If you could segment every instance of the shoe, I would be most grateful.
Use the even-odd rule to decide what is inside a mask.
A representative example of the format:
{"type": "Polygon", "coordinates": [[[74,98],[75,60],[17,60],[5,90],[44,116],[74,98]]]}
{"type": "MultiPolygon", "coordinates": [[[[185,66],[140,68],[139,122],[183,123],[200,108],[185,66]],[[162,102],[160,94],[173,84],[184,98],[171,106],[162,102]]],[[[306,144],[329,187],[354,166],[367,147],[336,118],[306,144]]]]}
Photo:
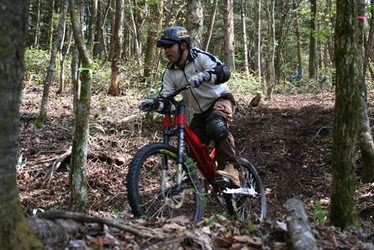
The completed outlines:
{"type": "Polygon", "coordinates": [[[215,172],[215,176],[219,176],[228,177],[226,178],[230,179],[231,185],[234,187],[240,188],[240,183],[239,174],[238,170],[234,168],[233,164],[227,163],[226,164],[224,170],[218,170],[215,172]]]}

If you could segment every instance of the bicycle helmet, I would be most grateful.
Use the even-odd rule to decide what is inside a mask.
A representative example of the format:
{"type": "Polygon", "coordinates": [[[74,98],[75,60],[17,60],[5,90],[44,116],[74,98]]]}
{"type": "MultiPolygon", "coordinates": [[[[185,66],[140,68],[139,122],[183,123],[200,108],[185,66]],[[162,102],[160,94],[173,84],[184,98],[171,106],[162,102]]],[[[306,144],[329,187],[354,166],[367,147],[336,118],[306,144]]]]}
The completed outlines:
{"type": "Polygon", "coordinates": [[[189,48],[191,47],[191,42],[189,32],[184,28],[180,26],[172,26],[164,30],[163,34],[161,35],[161,39],[157,41],[157,47],[163,47],[166,45],[168,45],[176,43],[186,42],[189,48]]]}

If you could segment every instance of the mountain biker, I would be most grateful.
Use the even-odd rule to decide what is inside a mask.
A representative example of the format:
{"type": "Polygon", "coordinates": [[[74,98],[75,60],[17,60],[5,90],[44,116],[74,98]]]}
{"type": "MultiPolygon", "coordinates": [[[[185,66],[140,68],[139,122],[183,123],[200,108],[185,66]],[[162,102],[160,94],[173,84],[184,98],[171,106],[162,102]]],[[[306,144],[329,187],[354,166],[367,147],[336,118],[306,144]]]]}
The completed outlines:
{"type": "MultiPolygon", "coordinates": [[[[216,149],[216,157],[218,164],[218,169],[215,173],[216,178],[219,176],[227,177],[230,181],[230,186],[235,187],[240,187],[239,173],[237,169],[239,166],[236,156],[236,151],[233,137],[228,128],[233,119],[235,108],[235,102],[227,84],[230,77],[230,70],[215,56],[198,48],[191,48],[191,43],[189,33],[185,28],[178,26],[173,26],[166,29],[161,36],[161,39],[157,41],[157,47],[163,48],[164,54],[168,58],[169,63],[164,73],[162,83],[162,87],[159,93],[160,97],[167,95],[187,84],[191,83],[192,88],[182,92],[182,95],[186,105],[194,110],[194,114],[189,126],[202,141],[214,140],[216,149]]],[[[165,103],[159,100],[158,105],[154,105],[154,100],[146,100],[140,103],[139,108],[145,111],[150,111],[154,110],[161,113],[166,110],[165,103]]]]}

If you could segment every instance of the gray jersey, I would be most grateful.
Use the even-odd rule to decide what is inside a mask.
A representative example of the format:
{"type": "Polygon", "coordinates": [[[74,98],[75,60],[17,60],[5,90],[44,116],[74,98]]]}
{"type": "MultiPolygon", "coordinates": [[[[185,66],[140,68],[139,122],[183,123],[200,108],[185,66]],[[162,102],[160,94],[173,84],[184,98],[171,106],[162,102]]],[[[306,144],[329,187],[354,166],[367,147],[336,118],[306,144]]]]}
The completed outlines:
{"type": "MultiPolygon", "coordinates": [[[[223,64],[220,60],[211,54],[203,51],[197,48],[192,48],[190,52],[183,69],[180,68],[176,65],[170,63],[164,73],[160,95],[161,96],[166,96],[178,89],[187,84],[189,79],[195,74],[201,72],[211,70],[217,66],[223,64]]],[[[211,78],[210,81],[204,83],[197,88],[191,88],[181,93],[185,102],[186,106],[192,108],[195,113],[201,113],[207,110],[217,98],[224,94],[230,93],[227,83],[215,84],[216,78],[217,78],[215,74],[211,74],[211,78]]]]}

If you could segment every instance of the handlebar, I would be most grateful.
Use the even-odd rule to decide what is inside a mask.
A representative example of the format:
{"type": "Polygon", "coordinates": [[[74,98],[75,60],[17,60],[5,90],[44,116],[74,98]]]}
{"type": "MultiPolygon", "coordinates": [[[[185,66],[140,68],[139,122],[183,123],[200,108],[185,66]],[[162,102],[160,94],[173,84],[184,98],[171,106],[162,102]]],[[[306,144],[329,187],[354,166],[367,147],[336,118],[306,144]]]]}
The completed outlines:
{"type": "Polygon", "coordinates": [[[188,89],[191,88],[191,84],[189,83],[185,85],[184,85],[180,88],[176,90],[172,93],[169,95],[165,97],[164,98],[168,100],[171,100],[176,96],[183,91],[188,89]]]}

